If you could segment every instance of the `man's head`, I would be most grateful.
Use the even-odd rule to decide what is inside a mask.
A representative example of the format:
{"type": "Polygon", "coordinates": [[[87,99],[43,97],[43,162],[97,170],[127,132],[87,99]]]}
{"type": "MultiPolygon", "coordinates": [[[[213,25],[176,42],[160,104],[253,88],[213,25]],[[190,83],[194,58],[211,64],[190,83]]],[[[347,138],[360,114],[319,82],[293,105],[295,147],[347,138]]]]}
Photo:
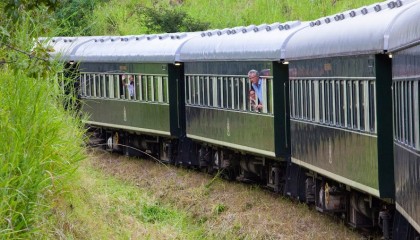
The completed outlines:
{"type": "Polygon", "coordinates": [[[256,84],[258,83],[259,77],[259,72],[255,70],[250,70],[248,73],[248,77],[251,82],[251,83],[256,84]]]}

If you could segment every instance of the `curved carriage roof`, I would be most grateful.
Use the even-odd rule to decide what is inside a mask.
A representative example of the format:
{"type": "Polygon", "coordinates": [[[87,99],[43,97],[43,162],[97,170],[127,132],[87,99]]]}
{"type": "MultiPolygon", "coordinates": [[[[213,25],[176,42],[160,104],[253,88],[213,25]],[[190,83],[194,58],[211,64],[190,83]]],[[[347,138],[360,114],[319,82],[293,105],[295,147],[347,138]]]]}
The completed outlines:
{"type": "Polygon", "coordinates": [[[201,37],[197,37],[189,40],[181,47],[179,60],[183,62],[194,61],[230,61],[265,60],[279,60],[283,58],[283,48],[290,36],[298,30],[308,25],[308,23],[302,23],[298,21],[283,23],[275,23],[270,25],[264,24],[257,26],[253,25],[245,27],[238,27],[229,29],[213,30],[201,33],[201,37]]]}
{"type": "Polygon", "coordinates": [[[53,38],[40,38],[39,41],[43,44],[47,46],[48,46],[48,50],[50,55],[52,58],[56,58],[67,61],[70,61],[72,52],[76,49],[82,44],[86,43],[86,42],[94,39],[96,37],[55,37],[53,38]]]}
{"type": "MultiPolygon", "coordinates": [[[[418,3],[418,1],[408,0],[404,1],[399,0],[395,1],[387,1],[361,8],[344,12],[340,14],[319,19],[310,23],[310,27],[303,29],[292,36],[286,48],[285,60],[293,60],[323,57],[340,56],[360,54],[371,54],[380,53],[388,50],[388,37],[389,31],[396,22],[407,13],[414,15],[409,9],[418,3]]],[[[417,22],[410,25],[418,25],[417,22]]],[[[396,38],[393,35],[392,39],[396,38]]],[[[409,18],[413,21],[416,20],[409,18]]]]}
{"type": "Polygon", "coordinates": [[[417,1],[408,8],[396,19],[389,32],[388,51],[392,52],[392,51],[407,47],[411,45],[420,44],[420,23],[419,25],[420,17],[420,1],[417,1]]]}
{"type": "Polygon", "coordinates": [[[81,45],[71,53],[71,59],[75,61],[92,62],[143,62],[166,63],[173,63],[178,61],[178,50],[183,43],[194,36],[198,36],[200,33],[177,33],[173,34],[142,35],[138,36],[111,37],[98,37],[93,40],[81,45]]]}

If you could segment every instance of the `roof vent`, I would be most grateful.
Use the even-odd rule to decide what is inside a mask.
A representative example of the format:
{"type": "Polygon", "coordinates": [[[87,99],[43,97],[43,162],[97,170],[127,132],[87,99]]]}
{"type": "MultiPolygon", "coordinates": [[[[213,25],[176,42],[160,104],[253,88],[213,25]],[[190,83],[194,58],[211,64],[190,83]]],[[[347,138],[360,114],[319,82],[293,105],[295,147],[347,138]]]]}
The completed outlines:
{"type": "Polygon", "coordinates": [[[178,35],[176,35],[176,38],[179,39],[186,37],[188,35],[186,33],[182,33],[178,35]]]}
{"type": "Polygon", "coordinates": [[[387,4],[388,8],[393,9],[396,5],[396,3],[394,2],[390,2],[387,4]]]}
{"type": "Polygon", "coordinates": [[[274,29],[279,27],[280,23],[276,23],[272,24],[266,27],[266,31],[270,31],[274,29]]]}
{"type": "Polygon", "coordinates": [[[337,14],[334,18],[336,22],[337,21],[344,20],[345,18],[345,16],[342,12],[341,14],[337,14]]]}
{"type": "Polygon", "coordinates": [[[363,8],[361,11],[362,14],[365,15],[368,13],[368,9],[367,8],[363,8]]]}

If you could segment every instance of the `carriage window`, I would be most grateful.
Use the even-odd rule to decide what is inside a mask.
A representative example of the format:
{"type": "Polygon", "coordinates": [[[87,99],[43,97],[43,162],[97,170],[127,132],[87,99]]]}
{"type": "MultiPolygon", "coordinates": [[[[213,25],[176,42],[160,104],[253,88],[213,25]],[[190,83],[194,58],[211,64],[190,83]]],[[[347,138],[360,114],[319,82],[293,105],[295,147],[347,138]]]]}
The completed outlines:
{"type": "Polygon", "coordinates": [[[325,122],[325,120],[324,115],[325,117],[324,110],[324,104],[325,106],[324,97],[324,81],[320,81],[319,88],[319,108],[320,122],[325,122]]]}
{"type": "Polygon", "coordinates": [[[331,116],[330,112],[332,111],[331,107],[331,103],[332,104],[330,100],[331,94],[330,85],[329,81],[325,81],[324,84],[324,100],[325,106],[324,104],[325,110],[325,121],[326,123],[330,123],[332,122],[330,116],[331,116]]]}
{"type": "Polygon", "coordinates": [[[207,106],[208,106],[208,82],[206,77],[200,77],[200,83],[202,87],[200,88],[202,91],[202,102],[201,100],[202,105],[207,106]]]}
{"type": "Polygon", "coordinates": [[[306,80],[302,80],[301,82],[302,90],[302,103],[303,107],[302,112],[302,117],[303,119],[307,119],[308,113],[308,102],[307,87],[306,80]]]}
{"type": "Polygon", "coordinates": [[[218,77],[217,80],[217,84],[218,100],[218,106],[220,107],[224,107],[224,96],[223,83],[223,79],[222,77],[218,77]]]}
{"type": "Polygon", "coordinates": [[[359,98],[360,116],[360,120],[359,118],[360,124],[360,128],[361,130],[365,130],[365,109],[366,105],[365,100],[365,87],[364,81],[360,81],[362,82],[359,82],[359,98]]]}
{"type": "Polygon", "coordinates": [[[414,145],[417,150],[420,150],[420,82],[418,78],[417,80],[413,82],[413,117],[414,125],[413,129],[414,133],[414,145]]]}
{"type": "Polygon", "coordinates": [[[193,100],[192,103],[195,104],[199,104],[199,99],[198,82],[198,77],[194,76],[193,75],[192,82],[192,96],[193,100]]]}
{"type": "Polygon", "coordinates": [[[168,96],[169,88],[169,84],[168,77],[164,76],[166,77],[163,77],[163,100],[165,103],[169,103],[169,94],[168,96]]]}
{"type": "Polygon", "coordinates": [[[110,85],[109,76],[107,75],[102,76],[104,77],[104,82],[105,92],[104,97],[106,98],[110,98],[110,85]]]}
{"type": "Polygon", "coordinates": [[[222,84],[223,88],[223,106],[224,108],[228,108],[228,100],[229,102],[228,97],[229,99],[228,83],[227,78],[223,78],[222,84]]]}
{"type": "Polygon", "coordinates": [[[345,94],[345,81],[342,81],[338,84],[340,84],[340,92],[339,90],[340,98],[340,103],[339,107],[340,115],[340,125],[344,127],[345,125],[345,117],[346,119],[345,112],[346,106],[345,99],[346,101],[345,94]]]}
{"type": "Polygon", "coordinates": [[[103,74],[99,74],[101,75],[98,75],[100,83],[100,93],[101,97],[106,98],[106,90],[105,79],[105,75],[103,74]]]}
{"type": "MultiPolygon", "coordinates": [[[[185,90],[186,104],[198,105],[210,107],[218,107],[241,111],[250,111],[249,93],[251,86],[247,77],[238,75],[232,76],[219,76],[205,75],[199,76],[189,75],[185,75],[185,90]]],[[[263,109],[261,113],[273,113],[273,94],[272,79],[267,78],[263,80],[263,90],[262,94],[267,103],[265,107],[263,103],[263,109]]]]}
{"type": "Polygon", "coordinates": [[[334,95],[335,101],[334,100],[335,121],[335,125],[341,126],[341,111],[340,111],[342,103],[341,101],[340,94],[340,86],[341,86],[339,81],[335,81],[334,95]]]}
{"type": "Polygon", "coordinates": [[[316,107],[315,100],[315,85],[314,81],[311,81],[310,84],[310,90],[311,106],[311,115],[310,119],[313,121],[315,121],[316,117],[315,119],[315,105],[316,107]]]}
{"type": "Polygon", "coordinates": [[[139,75],[135,77],[135,91],[136,99],[139,100],[143,100],[143,98],[141,88],[142,77],[143,76],[139,75]]]}
{"type": "Polygon", "coordinates": [[[232,77],[233,85],[233,104],[232,108],[237,109],[239,109],[239,79],[235,77],[233,79],[232,77]]]}
{"type": "Polygon", "coordinates": [[[209,76],[206,77],[208,92],[207,91],[208,96],[208,106],[213,106],[213,78],[209,76]]]}
{"type": "Polygon", "coordinates": [[[353,84],[352,98],[353,104],[352,102],[353,110],[352,108],[353,114],[353,127],[354,129],[358,129],[358,115],[359,109],[358,96],[358,85],[357,81],[354,81],[353,84]]]}
{"type": "Polygon", "coordinates": [[[329,112],[328,110],[329,116],[329,123],[331,124],[335,124],[334,119],[334,85],[334,81],[328,81],[329,88],[328,89],[328,100],[329,112]]]}
{"type": "Polygon", "coordinates": [[[190,76],[186,76],[185,81],[185,103],[187,104],[191,104],[191,78],[190,76]]]}
{"type": "Polygon", "coordinates": [[[370,132],[375,132],[376,126],[375,113],[376,109],[375,100],[375,82],[366,80],[343,80],[291,79],[289,88],[290,98],[290,115],[292,118],[318,122],[330,125],[345,127],[358,130],[370,132]]]}

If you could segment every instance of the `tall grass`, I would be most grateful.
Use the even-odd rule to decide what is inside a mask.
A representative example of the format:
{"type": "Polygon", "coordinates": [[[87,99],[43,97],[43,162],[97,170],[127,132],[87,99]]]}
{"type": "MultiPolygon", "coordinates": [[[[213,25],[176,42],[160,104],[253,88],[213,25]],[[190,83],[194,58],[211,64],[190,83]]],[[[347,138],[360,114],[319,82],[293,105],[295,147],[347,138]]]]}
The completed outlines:
{"type": "MultiPolygon", "coordinates": [[[[322,17],[339,13],[343,11],[360,7],[378,2],[378,0],[298,0],[286,0],[282,1],[274,0],[163,0],[157,2],[158,5],[179,8],[184,11],[190,16],[202,22],[209,22],[212,29],[218,28],[221,29],[228,27],[256,25],[267,23],[294,21],[296,20],[305,21],[313,20],[322,17]]],[[[156,5],[156,1],[146,0],[110,0],[94,10],[91,19],[95,35],[116,35],[139,34],[143,33],[147,30],[144,26],[143,18],[139,18],[138,12],[136,7],[141,5],[150,6],[156,5]]]]}
{"type": "MultiPolygon", "coordinates": [[[[28,14],[13,25],[8,25],[10,29],[9,35],[1,49],[6,64],[0,65],[0,239],[35,239],[43,238],[45,232],[40,230],[47,223],[51,213],[51,203],[59,197],[63,185],[68,184],[69,177],[77,166],[77,162],[83,158],[83,134],[80,121],[75,118],[76,114],[67,96],[60,90],[56,76],[59,66],[44,59],[42,48],[34,47],[33,37],[46,26],[39,23],[37,16],[28,14]],[[14,28],[10,26],[19,26],[14,28]]],[[[39,18],[44,19],[47,15],[39,14],[39,18]]]]}
{"type": "Polygon", "coordinates": [[[81,150],[82,136],[79,124],[72,116],[65,111],[57,99],[57,93],[52,86],[55,82],[51,79],[37,79],[28,77],[20,72],[5,71],[0,76],[0,180],[0,238],[12,238],[35,234],[43,217],[47,217],[50,203],[59,191],[69,174],[73,172],[76,166],[74,163],[81,159],[83,155],[81,150]]]}

